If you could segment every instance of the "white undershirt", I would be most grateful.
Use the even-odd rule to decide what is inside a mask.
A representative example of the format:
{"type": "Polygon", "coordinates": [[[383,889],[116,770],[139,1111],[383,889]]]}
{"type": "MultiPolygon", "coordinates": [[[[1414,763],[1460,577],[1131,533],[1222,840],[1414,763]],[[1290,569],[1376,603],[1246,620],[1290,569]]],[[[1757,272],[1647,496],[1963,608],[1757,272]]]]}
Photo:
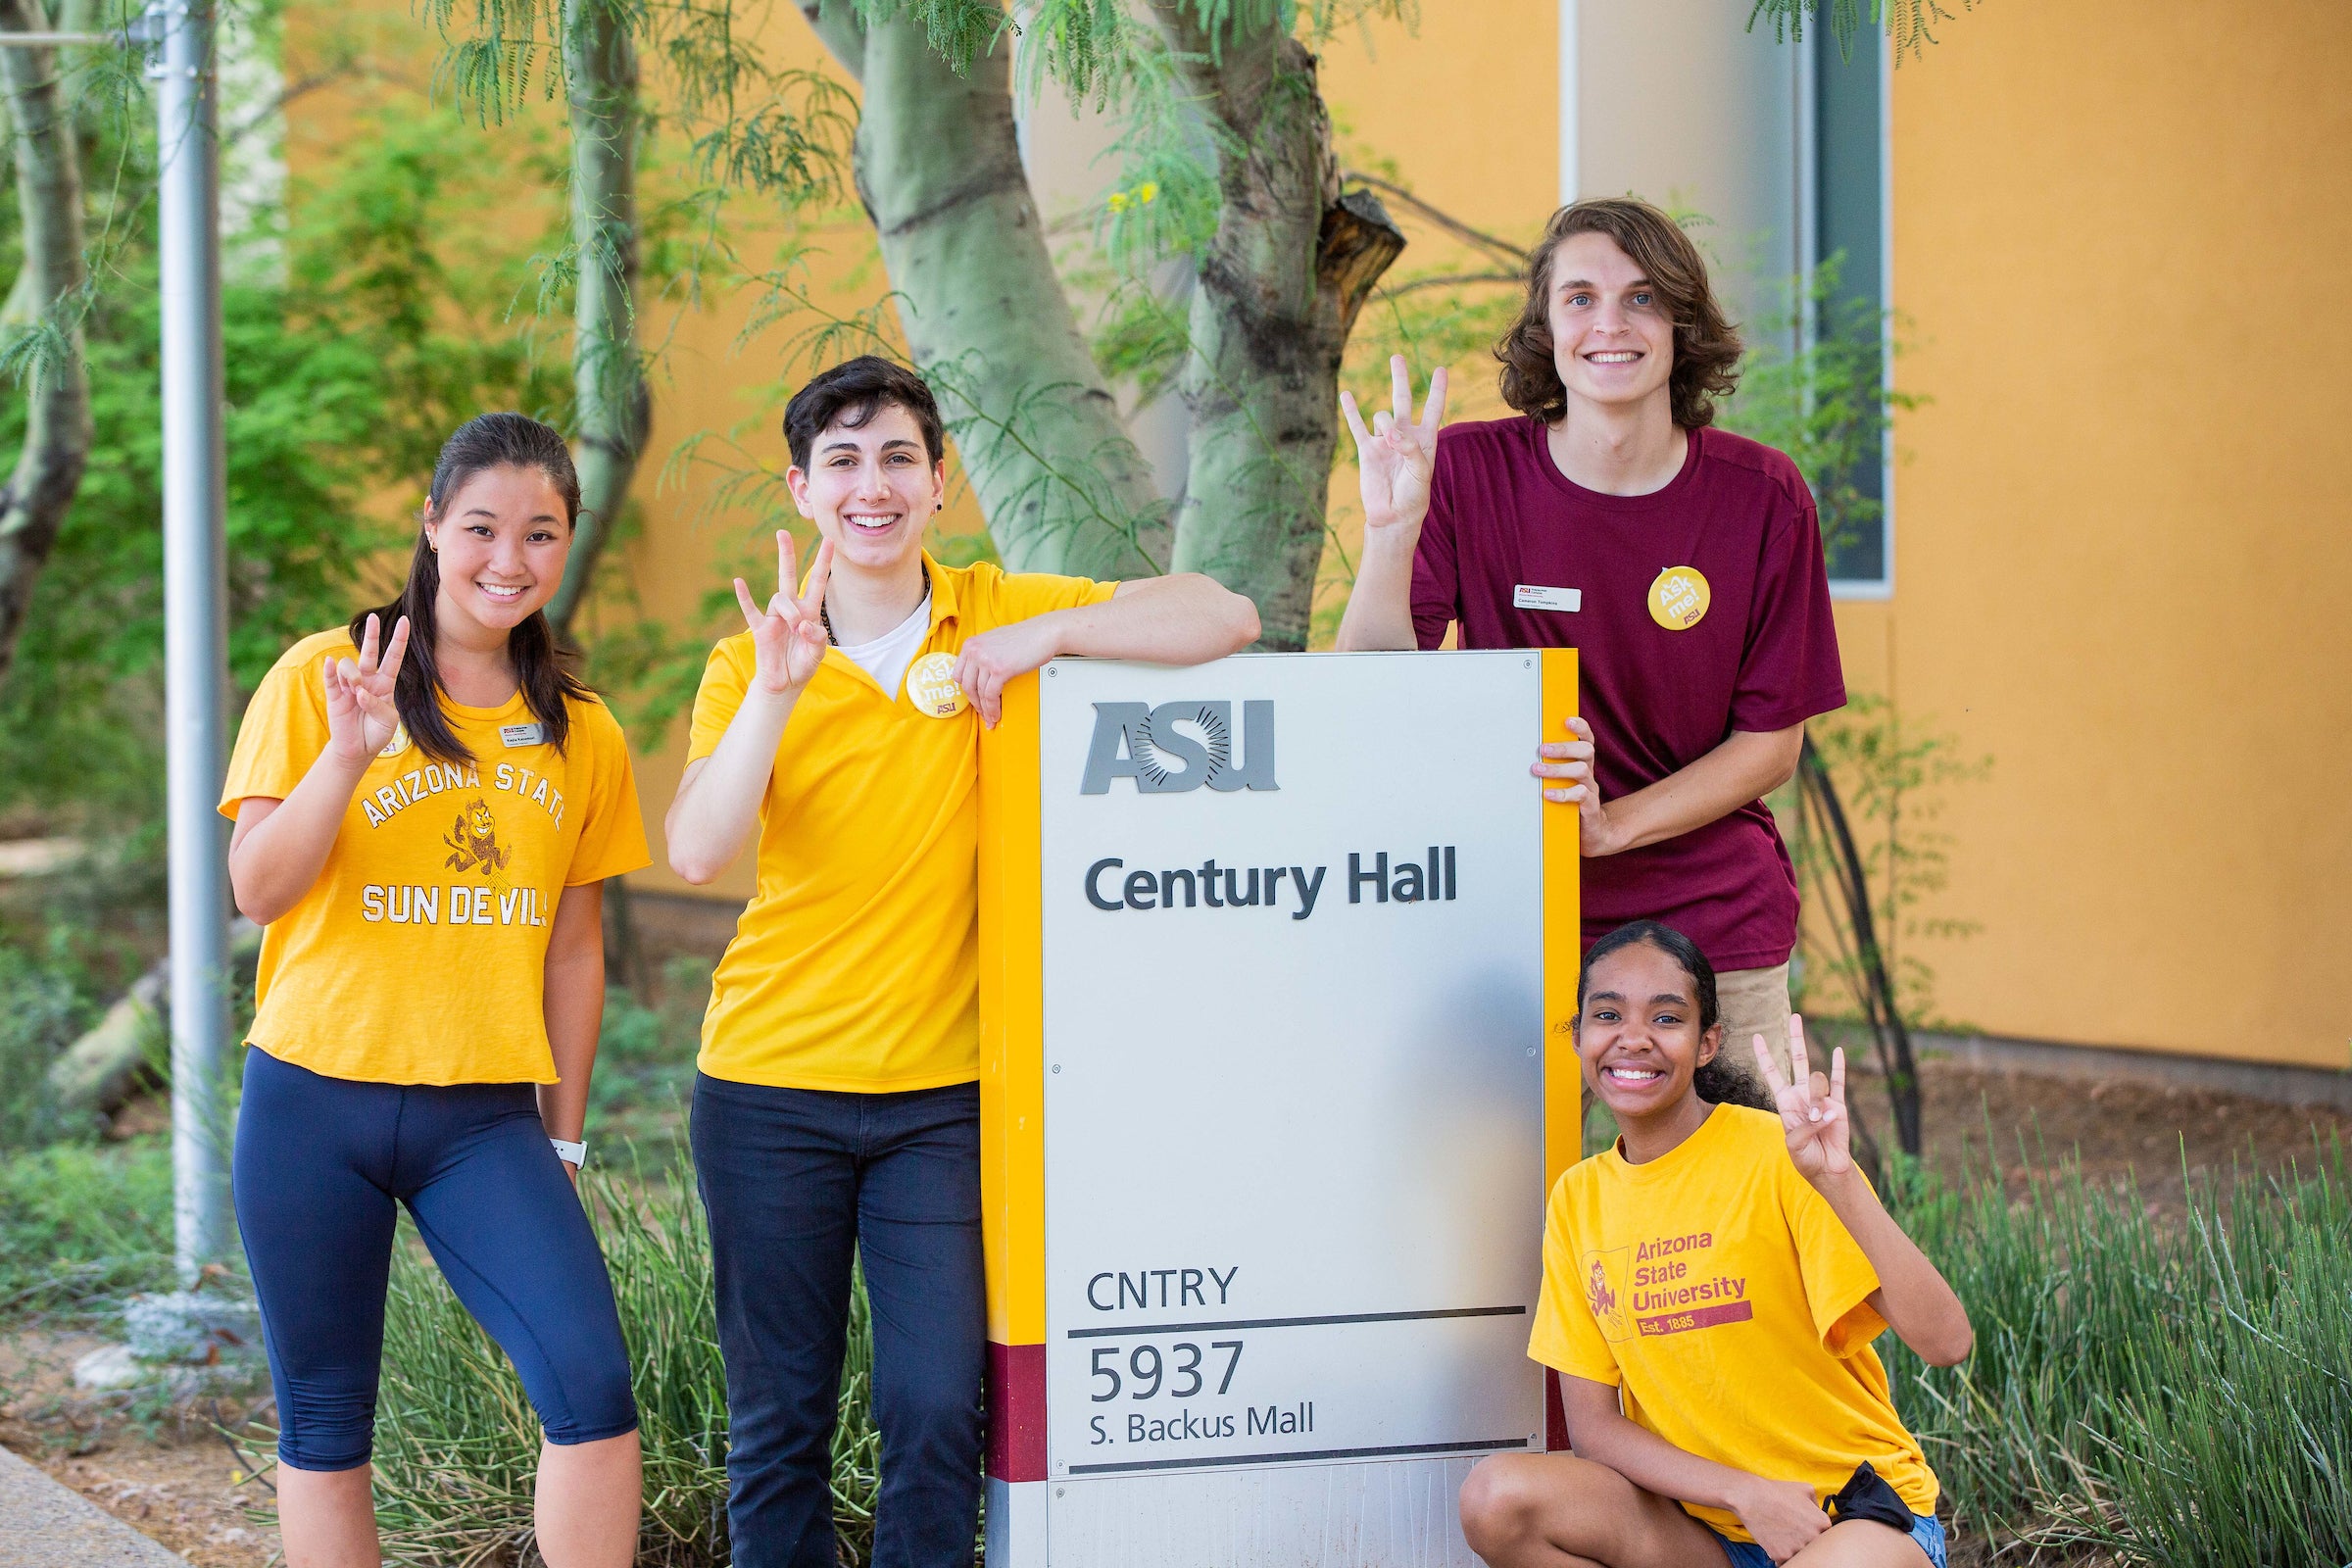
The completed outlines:
{"type": "Polygon", "coordinates": [[[932,599],[927,593],[911,614],[896,628],[871,641],[858,645],[841,645],[838,651],[867,672],[895,702],[908,669],[928,631],[932,599]]]}

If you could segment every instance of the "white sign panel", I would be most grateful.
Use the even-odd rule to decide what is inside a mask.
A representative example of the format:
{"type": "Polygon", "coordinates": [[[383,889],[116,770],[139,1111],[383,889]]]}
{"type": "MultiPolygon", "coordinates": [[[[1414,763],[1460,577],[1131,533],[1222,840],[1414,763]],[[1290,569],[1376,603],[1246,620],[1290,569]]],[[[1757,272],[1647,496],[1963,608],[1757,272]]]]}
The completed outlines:
{"type": "MultiPolygon", "coordinates": [[[[1077,661],[1051,664],[1041,681],[1047,1440],[1055,1561],[1111,1560],[1075,1549],[1117,1510],[1085,1490],[1153,1477],[1152,1512],[1173,1530],[1192,1509],[1227,1512],[1238,1478],[1264,1467],[1446,1461],[1544,1446],[1543,1381],[1524,1353],[1540,1276],[1544,1153],[1541,795],[1528,773],[1542,695],[1538,661],[1520,653],[1247,657],[1190,670],[1077,661]]],[[[1461,1558],[1447,1492],[1441,1549],[1369,1561],[1461,1558]]]]}

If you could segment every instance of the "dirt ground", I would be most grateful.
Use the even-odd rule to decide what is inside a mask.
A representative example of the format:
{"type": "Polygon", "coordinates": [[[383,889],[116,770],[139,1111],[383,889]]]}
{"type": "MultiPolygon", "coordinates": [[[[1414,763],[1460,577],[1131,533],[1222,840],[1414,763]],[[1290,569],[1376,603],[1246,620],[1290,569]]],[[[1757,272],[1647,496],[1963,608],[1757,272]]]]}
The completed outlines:
{"type": "MultiPolygon", "coordinates": [[[[2317,1107],[2288,1107],[2219,1092],[2132,1081],[2093,1082],[1977,1070],[1932,1060],[1922,1067],[1929,1162],[1951,1180],[1985,1171],[1988,1143],[2005,1182],[2018,1188],[2030,1172],[2075,1154],[2094,1181],[2135,1176],[2142,1196],[2159,1211],[2180,1212],[2183,1202],[2183,1170],[2274,1174],[2293,1163],[2312,1168],[2316,1139],[2352,1141],[2352,1117],[2317,1107]]],[[[100,1343],[92,1338],[23,1330],[0,1336],[0,1442],[32,1458],[60,1480],[203,1568],[268,1568],[277,1557],[277,1533],[246,1512],[269,1501],[267,1483],[248,1476],[249,1461],[213,1429],[216,1418],[234,1426],[245,1412],[234,1404],[144,1411],[72,1390],[68,1373],[74,1357],[100,1343]]],[[[1955,1542],[1954,1568],[1990,1561],[1984,1542],[1955,1542]]],[[[1862,1095],[1879,1094],[1876,1080],[1856,1077],[1862,1095]]],[[[1883,1100],[1868,1103],[1886,1124],[1883,1100]]]]}
{"type": "Polygon", "coordinates": [[[201,1568],[265,1568],[279,1558],[275,1525],[252,1516],[270,1502],[268,1481],[252,1476],[252,1456],[236,1451],[216,1425],[237,1428],[268,1405],[251,1399],[206,1397],[177,1403],[74,1390],[70,1374],[74,1359],[106,1343],[94,1336],[23,1329],[0,1335],[0,1442],[108,1511],[201,1568]]]}
{"type": "MultiPolygon", "coordinates": [[[[2094,1184],[2133,1178],[2143,1199],[2159,1213],[2183,1213],[2186,1181],[2203,1177],[2314,1171],[2321,1153],[2339,1148],[2352,1158],[2352,1116],[2316,1106],[2288,1106],[2221,1092],[2136,1080],[2088,1081],[1969,1069],[1931,1059],[1921,1066],[1926,1158],[1948,1181],[1986,1173],[1988,1152],[2014,1193],[2030,1174],[2073,1155],[2094,1184]]],[[[1868,1107],[1878,1128],[1890,1123],[1882,1098],[1868,1107]]],[[[1877,1079],[1855,1079],[1867,1093],[1881,1093],[1877,1079]]]]}

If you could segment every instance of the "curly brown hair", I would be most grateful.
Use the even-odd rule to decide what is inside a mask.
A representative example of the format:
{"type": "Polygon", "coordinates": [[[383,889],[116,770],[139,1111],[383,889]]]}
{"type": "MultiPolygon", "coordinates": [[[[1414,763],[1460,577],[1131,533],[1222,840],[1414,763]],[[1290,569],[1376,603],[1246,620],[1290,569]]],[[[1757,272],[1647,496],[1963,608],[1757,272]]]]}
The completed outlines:
{"type": "Polygon", "coordinates": [[[1556,211],[1529,260],[1526,296],[1520,316],[1494,347],[1501,366],[1499,392],[1508,406],[1549,423],[1565,416],[1567,404],[1548,322],[1552,261],[1560,244],[1573,234],[1592,232],[1608,235],[1640,269],[1668,310],[1674,324],[1674,360],[1669,381],[1673,422],[1687,429],[1712,424],[1716,400],[1734,392],[1743,345],[1711,290],[1704,261],[1694,244],[1666,212],[1631,197],[1587,199],[1556,211]]]}

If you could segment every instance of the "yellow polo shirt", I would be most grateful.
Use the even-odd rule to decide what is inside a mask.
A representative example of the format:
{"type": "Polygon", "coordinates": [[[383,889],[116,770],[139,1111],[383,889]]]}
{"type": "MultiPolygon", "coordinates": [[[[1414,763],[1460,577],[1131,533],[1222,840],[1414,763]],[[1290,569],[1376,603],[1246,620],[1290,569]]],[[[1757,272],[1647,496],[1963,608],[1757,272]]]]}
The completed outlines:
{"type": "MultiPolygon", "coordinates": [[[[757,889],[714,974],[698,1067],[712,1078],[759,1085],[831,1091],[897,1093],[978,1079],[978,716],[970,710],[937,719],[879,684],[833,647],[792,710],[760,809],[757,889]]],[[[917,655],[957,653],[977,633],[1048,612],[1107,600],[1117,585],[1050,574],[1008,574],[989,564],[948,568],[925,557],[932,586],[929,629],[917,655]]],[[[695,702],[688,760],[711,756],[739,708],[755,669],[754,642],[747,631],[721,641],[711,653],[695,702]]]]}
{"type": "MultiPolygon", "coordinates": [[[[545,956],[563,890],[641,868],[650,860],[627,746],[612,714],[594,698],[569,702],[566,747],[548,745],[519,692],[495,710],[442,705],[471,762],[447,765],[426,758],[402,727],[363,775],[320,874],[300,900],[265,930],[249,1044],[328,1078],[428,1085],[557,1081],[544,1016],[545,956]]],[[[328,740],[322,660],[357,657],[348,633],[338,629],[298,642],[263,679],[242,720],[219,809],[233,819],[246,798],[284,799],[309,771],[328,740]]]]}
{"type": "MultiPolygon", "coordinates": [[[[1803,1482],[1824,1501],[1867,1459],[1916,1515],[1934,1512],[1939,1484],[1894,1408],[1885,1368],[1870,1344],[1886,1325],[1867,1299],[1880,1286],[1874,1267],[1827,1201],[1794,1168],[1778,1115],[1721,1103],[1684,1144],[1654,1160],[1632,1165],[1613,1148],[1563,1172],[1549,1197],[1543,1277],[1529,1355],[1566,1375],[1618,1386],[1627,1418],[1688,1452],[1773,1480],[1803,1482]]],[[[1752,1539],[1734,1512],[1686,1502],[1685,1510],[1736,1542],[1752,1539]]]]}

